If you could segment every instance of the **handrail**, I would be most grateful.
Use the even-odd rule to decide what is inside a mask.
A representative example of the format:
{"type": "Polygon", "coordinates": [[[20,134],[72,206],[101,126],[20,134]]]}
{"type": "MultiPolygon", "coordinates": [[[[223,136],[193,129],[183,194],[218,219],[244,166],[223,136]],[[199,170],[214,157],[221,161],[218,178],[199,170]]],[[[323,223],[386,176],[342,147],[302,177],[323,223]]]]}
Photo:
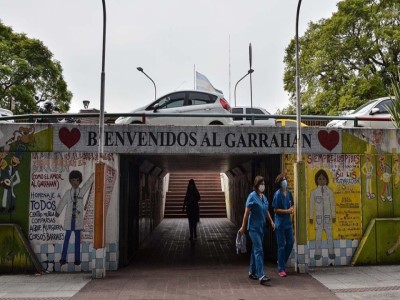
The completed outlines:
{"type": "MultiPolygon", "coordinates": [[[[236,118],[255,118],[256,120],[265,119],[291,119],[296,120],[296,115],[279,115],[247,114],[222,114],[200,113],[158,113],[150,112],[148,113],[104,113],[105,117],[113,118],[120,117],[130,117],[134,116],[145,117],[149,116],[154,117],[207,117],[211,116],[215,117],[236,118]]],[[[26,120],[33,121],[37,119],[52,119],[75,118],[99,118],[99,113],[66,113],[64,114],[30,114],[7,116],[1,116],[0,121],[17,120],[26,120]]],[[[353,121],[356,128],[359,120],[368,121],[390,121],[391,117],[366,117],[362,116],[358,117],[350,116],[326,116],[302,115],[302,120],[348,120],[353,121]]]]}

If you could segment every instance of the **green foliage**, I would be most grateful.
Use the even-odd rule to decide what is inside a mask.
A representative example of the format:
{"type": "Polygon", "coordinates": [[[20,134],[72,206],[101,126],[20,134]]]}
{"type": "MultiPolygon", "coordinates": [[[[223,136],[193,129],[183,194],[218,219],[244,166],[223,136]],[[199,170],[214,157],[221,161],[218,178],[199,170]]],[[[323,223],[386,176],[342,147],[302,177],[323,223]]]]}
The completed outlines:
{"type": "MultiPolygon", "coordinates": [[[[338,10],[328,19],[322,19],[316,23],[310,23],[307,30],[303,36],[299,38],[299,61],[302,110],[302,114],[319,115],[323,114],[335,115],[344,110],[354,109],[371,99],[387,96],[387,91],[390,84],[390,76],[398,80],[397,67],[399,63],[400,51],[400,0],[344,0],[337,3],[338,10]]],[[[284,79],[284,89],[290,93],[290,106],[282,111],[294,112],[296,107],[295,66],[295,44],[294,39],[288,45],[284,59],[285,66],[284,79]]]]}
{"type": "Polygon", "coordinates": [[[391,93],[395,96],[391,99],[392,101],[392,106],[390,107],[387,106],[386,108],[389,112],[391,115],[392,123],[394,124],[395,128],[400,128],[400,85],[397,81],[397,83],[393,80],[392,79],[391,93]]]}
{"type": "Polygon", "coordinates": [[[10,108],[10,103],[14,104],[14,114],[29,113],[36,112],[36,101],[34,97],[37,96],[41,101],[52,100],[60,107],[61,111],[68,111],[70,102],[72,98],[72,93],[68,90],[62,74],[62,68],[59,62],[53,58],[53,54],[48,49],[41,41],[29,38],[24,34],[14,33],[11,28],[6,26],[0,22],[0,107],[6,108],[10,108]]]}

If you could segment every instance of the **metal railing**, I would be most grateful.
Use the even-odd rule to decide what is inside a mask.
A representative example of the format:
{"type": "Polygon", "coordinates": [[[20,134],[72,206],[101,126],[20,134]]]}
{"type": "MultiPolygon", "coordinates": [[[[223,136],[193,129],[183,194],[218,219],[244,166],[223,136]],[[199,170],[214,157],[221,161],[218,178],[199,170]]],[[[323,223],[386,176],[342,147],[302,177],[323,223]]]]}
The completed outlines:
{"type": "MultiPolygon", "coordinates": [[[[249,119],[254,118],[255,126],[259,120],[276,119],[287,119],[296,120],[296,115],[271,115],[249,114],[222,114],[200,113],[155,113],[151,112],[149,113],[106,113],[103,115],[113,121],[119,117],[139,117],[144,120],[148,117],[207,117],[236,118],[249,119]]],[[[86,118],[95,120],[99,118],[100,113],[74,113],[76,114],[67,113],[65,114],[30,114],[7,116],[0,117],[0,122],[13,120],[20,123],[24,122],[33,123],[39,120],[47,119],[51,120],[47,123],[58,123],[50,121],[52,120],[56,121],[60,119],[69,119],[73,118],[78,119],[86,118]]],[[[391,121],[391,117],[371,117],[337,116],[326,116],[302,115],[301,117],[302,121],[325,120],[323,121],[340,120],[354,121],[354,127],[358,127],[358,121],[391,121]]],[[[45,121],[40,123],[46,123],[45,121]]]]}

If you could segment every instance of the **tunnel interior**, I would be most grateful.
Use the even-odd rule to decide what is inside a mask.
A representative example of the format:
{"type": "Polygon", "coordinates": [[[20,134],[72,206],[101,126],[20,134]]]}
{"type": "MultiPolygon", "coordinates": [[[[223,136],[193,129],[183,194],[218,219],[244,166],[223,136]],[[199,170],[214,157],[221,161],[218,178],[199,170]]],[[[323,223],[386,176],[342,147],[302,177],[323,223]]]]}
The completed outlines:
{"type": "MultiPolygon", "coordinates": [[[[239,228],[242,221],[247,195],[252,191],[252,181],[257,174],[265,177],[266,189],[265,193],[270,204],[275,190],[274,181],[277,175],[282,171],[281,155],[214,155],[192,154],[190,155],[122,155],[120,161],[119,238],[119,267],[128,266],[164,218],[165,193],[167,189],[170,175],[176,173],[200,174],[204,173],[208,174],[213,173],[222,174],[221,179],[222,188],[225,194],[227,216],[228,222],[239,228]]],[[[276,261],[276,242],[274,234],[269,226],[264,239],[265,249],[265,260],[276,261]]],[[[178,225],[182,220],[175,219],[178,225]]],[[[175,220],[168,219],[169,224],[175,220]]],[[[271,217],[273,215],[270,207],[271,217]]]]}

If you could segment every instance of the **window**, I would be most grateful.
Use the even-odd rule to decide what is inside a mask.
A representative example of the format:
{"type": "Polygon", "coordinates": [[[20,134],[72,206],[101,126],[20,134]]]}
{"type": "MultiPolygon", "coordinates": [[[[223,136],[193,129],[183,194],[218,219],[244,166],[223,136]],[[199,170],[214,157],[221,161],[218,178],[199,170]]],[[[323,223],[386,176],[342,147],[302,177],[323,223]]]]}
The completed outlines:
{"type": "Polygon", "coordinates": [[[392,106],[392,102],[391,99],[387,99],[389,100],[385,100],[381,102],[377,105],[374,107],[379,109],[379,113],[378,111],[377,114],[389,114],[389,112],[388,112],[386,107],[390,107],[392,106]]]}
{"type": "MultiPolygon", "coordinates": [[[[232,114],[243,114],[243,109],[241,108],[232,108],[232,114]]],[[[236,121],[242,121],[243,119],[243,117],[233,117],[233,120],[236,121]]]]}
{"type": "MultiPolygon", "coordinates": [[[[256,114],[265,115],[265,114],[262,110],[255,108],[246,108],[246,114],[256,114]]],[[[254,120],[267,120],[267,118],[263,119],[265,118],[260,118],[254,117],[254,120]]],[[[253,118],[249,117],[246,117],[247,120],[251,120],[253,118]]]]}
{"type": "Polygon", "coordinates": [[[174,93],[176,94],[171,94],[167,96],[160,99],[148,107],[146,110],[154,110],[155,107],[158,107],[158,109],[172,108],[181,107],[183,106],[185,98],[185,93],[174,93]]]}
{"type": "Polygon", "coordinates": [[[216,96],[211,95],[203,93],[199,93],[191,92],[189,95],[187,105],[202,105],[207,104],[214,103],[218,97],[216,96]]]}

